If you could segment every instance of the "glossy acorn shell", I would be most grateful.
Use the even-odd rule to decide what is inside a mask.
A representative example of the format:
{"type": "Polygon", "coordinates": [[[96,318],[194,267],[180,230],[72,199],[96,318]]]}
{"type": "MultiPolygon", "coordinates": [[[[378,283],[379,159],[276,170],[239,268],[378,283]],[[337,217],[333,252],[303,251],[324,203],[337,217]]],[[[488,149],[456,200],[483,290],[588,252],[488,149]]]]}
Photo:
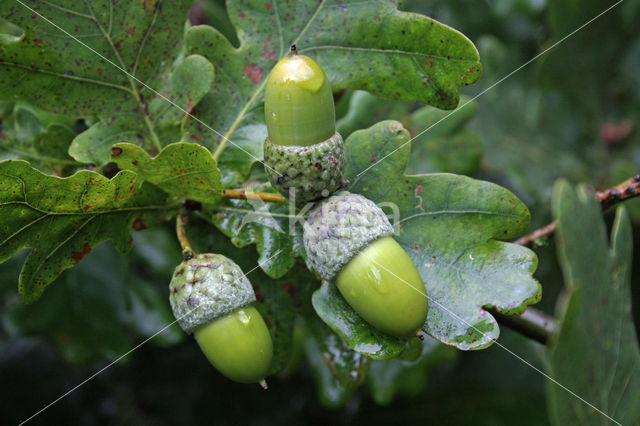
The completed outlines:
{"type": "Polygon", "coordinates": [[[267,81],[265,91],[265,117],[269,138],[272,144],[291,146],[309,146],[331,138],[335,132],[335,108],[330,83],[324,72],[316,62],[306,56],[293,53],[278,62],[272,70],[267,81]]]}
{"type": "Polygon", "coordinates": [[[428,302],[424,283],[414,263],[404,250],[391,236],[378,239],[356,254],[338,274],[335,282],[342,295],[356,312],[367,322],[378,329],[393,336],[404,337],[411,336],[421,329],[426,320],[428,309],[428,302]]]}
{"type": "Polygon", "coordinates": [[[262,316],[254,306],[250,305],[245,307],[236,309],[232,313],[216,319],[195,331],[194,336],[201,349],[213,366],[226,377],[239,383],[257,383],[263,380],[268,373],[273,356],[273,349],[271,337],[262,316]]]}

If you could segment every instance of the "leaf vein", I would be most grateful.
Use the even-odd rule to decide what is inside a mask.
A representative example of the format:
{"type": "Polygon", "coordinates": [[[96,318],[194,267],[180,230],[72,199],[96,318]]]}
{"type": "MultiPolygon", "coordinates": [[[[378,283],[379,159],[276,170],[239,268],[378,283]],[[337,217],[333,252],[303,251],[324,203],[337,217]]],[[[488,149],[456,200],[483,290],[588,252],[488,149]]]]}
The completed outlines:
{"type": "Polygon", "coordinates": [[[60,73],[41,69],[37,68],[28,67],[23,65],[2,60],[0,60],[0,65],[18,68],[33,72],[35,72],[53,76],[82,82],[92,84],[108,87],[115,89],[124,91],[128,93],[132,94],[132,92],[129,88],[116,84],[84,77],[60,73]]]}

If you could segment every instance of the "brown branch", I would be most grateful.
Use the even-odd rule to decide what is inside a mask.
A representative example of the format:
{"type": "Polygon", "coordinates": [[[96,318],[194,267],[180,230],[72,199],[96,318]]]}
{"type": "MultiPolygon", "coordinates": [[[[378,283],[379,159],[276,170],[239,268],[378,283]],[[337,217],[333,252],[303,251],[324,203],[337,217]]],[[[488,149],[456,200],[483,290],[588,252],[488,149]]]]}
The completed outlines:
{"type": "MultiPolygon", "coordinates": [[[[628,199],[635,197],[640,196],[640,174],[634,176],[619,184],[611,188],[596,193],[596,197],[600,203],[603,211],[614,205],[628,199]]],[[[555,232],[556,224],[554,221],[535,231],[518,239],[513,243],[525,246],[531,246],[533,243],[541,238],[550,236],[555,232]]]]}
{"type": "Polygon", "coordinates": [[[504,325],[544,345],[548,344],[558,329],[557,320],[551,316],[535,308],[528,307],[524,313],[520,315],[507,315],[499,313],[494,309],[488,309],[491,313],[501,325],[504,325]]]}
{"type": "Polygon", "coordinates": [[[554,221],[536,230],[531,233],[524,236],[513,242],[516,244],[525,246],[529,247],[537,240],[546,237],[551,236],[555,232],[556,226],[556,222],[554,221]]]}
{"type": "Polygon", "coordinates": [[[238,199],[261,200],[267,202],[283,203],[287,203],[287,199],[282,195],[277,193],[257,192],[248,191],[240,189],[235,190],[224,190],[223,197],[234,199],[238,199]]]}

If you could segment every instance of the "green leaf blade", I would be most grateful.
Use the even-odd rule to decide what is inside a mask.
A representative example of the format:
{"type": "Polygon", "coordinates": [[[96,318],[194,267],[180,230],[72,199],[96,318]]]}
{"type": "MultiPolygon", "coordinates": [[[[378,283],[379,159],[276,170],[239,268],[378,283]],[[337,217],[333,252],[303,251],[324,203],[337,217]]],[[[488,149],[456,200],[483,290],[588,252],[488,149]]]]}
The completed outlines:
{"type": "Polygon", "coordinates": [[[550,373],[558,381],[601,411],[596,410],[553,384],[548,384],[547,395],[553,424],[579,423],[584,424],[601,424],[606,419],[601,412],[623,424],[636,424],[640,419],[640,408],[637,403],[640,393],[640,350],[631,314],[630,297],[632,246],[631,223],[624,207],[618,207],[611,233],[611,245],[608,241],[601,211],[592,193],[583,186],[574,189],[565,181],[558,181],[554,187],[552,208],[557,224],[556,237],[559,257],[568,293],[557,308],[563,324],[550,349],[550,373]]]}
{"type": "Polygon", "coordinates": [[[5,261],[24,248],[32,248],[20,274],[19,291],[25,302],[32,302],[38,299],[47,285],[64,271],[78,263],[100,242],[111,239],[120,251],[127,251],[131,244],[130,228],[143,229],[155,222],[166,207],[164,197],[151,187],[138,187],[132,172],[122,172],[111,180],[93,172],[82,171],[68,178],[58,178],[45,175],[19,160],[0,161],[0,214],[4,220],[0,230],[0,263],[5,261]]]}
{"type": "Polygon", "coordinates": [[[190,113],[210,89],[214,79],[213,65],[201,55],[184,56],[181,41],[191,0],[179,0],[163,7],[159,0],[114,5],[111,1],[82,2],[77,0],[66,0],[55,3],[46,2],[37,6],[35,13],[19,3],[4,3],[0,8],[0,17],[23,26],[24,36],[15,42],[0,44],[0,98],[10,100],[21,99],[55,113],[88,119],[92,126],[74,139],[69,148],[70,155],[79,162],[103,165],[108,161],[111,144],[124,141],[135,143],[152,152],[158,152],[161,147],[180,139],[180,125],[185,114],[190,113]]]}
{"type": "Polygon", "coordinates": [[[48,110],[71,115],[89,115],[102,113],[108,99],[108,108],[136,106],[127,76],[107,60],[124,69],[143,82],[155,76],[162,58],[176,57],[175,43],[179,38],[190,1],[184,0],[175,3],[171,9],[159,7],[161,3],[156,1],[117,7],[109,1],[100,1],[88,3],[72,0],[55,2],[39,4],[36,11],[42,18],[17,2],[4,2],[0,10],[0,15],[8,21],[21,26],[24,35],[19,42],[0,45],[0,85],[10,87],[12,92],[48,110]],[[83,46],[65,34],[63,30],[76,37],[92,34],[81,39],[89,48],[83,46]],[[60,26],[61,30],[46,22],[44,18],[60,26]],[[99,53],[108,60],[103,59],[94,52],[99,53]]]}
{"type": "Polygon", "coordinates": [[[321,288],[314,292],[312,298],[313,307],[320,318],[338,335],[348,343],[351,348],[356,351],[376,360],[385,360],[394,358],[405,350],[405,340],[387,335],[374,328],[363,320],[348,304],[338,291],[334,284],[324,282],[321,288]]]}
{"type": "Polygon", "coordinates": [[[176,197],[189,199],[205,203],[216,203],[220,201],[222,194],[221,174],[215,160],[207,149],[197,144],[185,143],[180,142],[166,146],[156,157],[152,158],[141,148],[133,144],[123,143],[114,145],[112,151],[112,161],[116,162],[120,168],[134,171],[137,175],[155,185],[167,193],[176,197]]]}

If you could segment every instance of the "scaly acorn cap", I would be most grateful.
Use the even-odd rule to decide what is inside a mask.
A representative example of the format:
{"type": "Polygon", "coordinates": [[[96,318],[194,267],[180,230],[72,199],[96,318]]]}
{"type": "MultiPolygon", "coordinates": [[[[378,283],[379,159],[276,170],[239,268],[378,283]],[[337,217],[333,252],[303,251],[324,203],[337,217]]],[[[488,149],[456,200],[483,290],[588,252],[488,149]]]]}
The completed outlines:
{"type": "Polygon", "coordinates": [[[393,228],[384,212],[374,203],[363,196],[343,191],[320,202],[312,211],[304,225],[303,239],[308,258],[310,264],[324,280],[331,281],[353,257],[372,242],[382,237],[393,235],[393,228]]]}
{"type": "Polygon", "coordinates": [[[301,204],[324,197],[328,196],[341,186],[345,167],[344,143],[340,134],[336,131],[332,137],[322,142],[309,146],[290,146],[273,144],[268,137],[264,145],[264,161],[270,167],[265,167],[266,173],[272,185],[282,194],[289,197],[289,188],[295,188],[295,204],[301,204]]]}
{"type": "Polygon", "coordinates": [[[225,256],[218,254],[204,253],[183,262],[176,267],[170,285],[170,303],[175,317],[182,329],[188,334],[218,318],[229,314],[238,308],[246,306],[256,300],[254,291],[249,281],[237,264],[225,256]]]}

